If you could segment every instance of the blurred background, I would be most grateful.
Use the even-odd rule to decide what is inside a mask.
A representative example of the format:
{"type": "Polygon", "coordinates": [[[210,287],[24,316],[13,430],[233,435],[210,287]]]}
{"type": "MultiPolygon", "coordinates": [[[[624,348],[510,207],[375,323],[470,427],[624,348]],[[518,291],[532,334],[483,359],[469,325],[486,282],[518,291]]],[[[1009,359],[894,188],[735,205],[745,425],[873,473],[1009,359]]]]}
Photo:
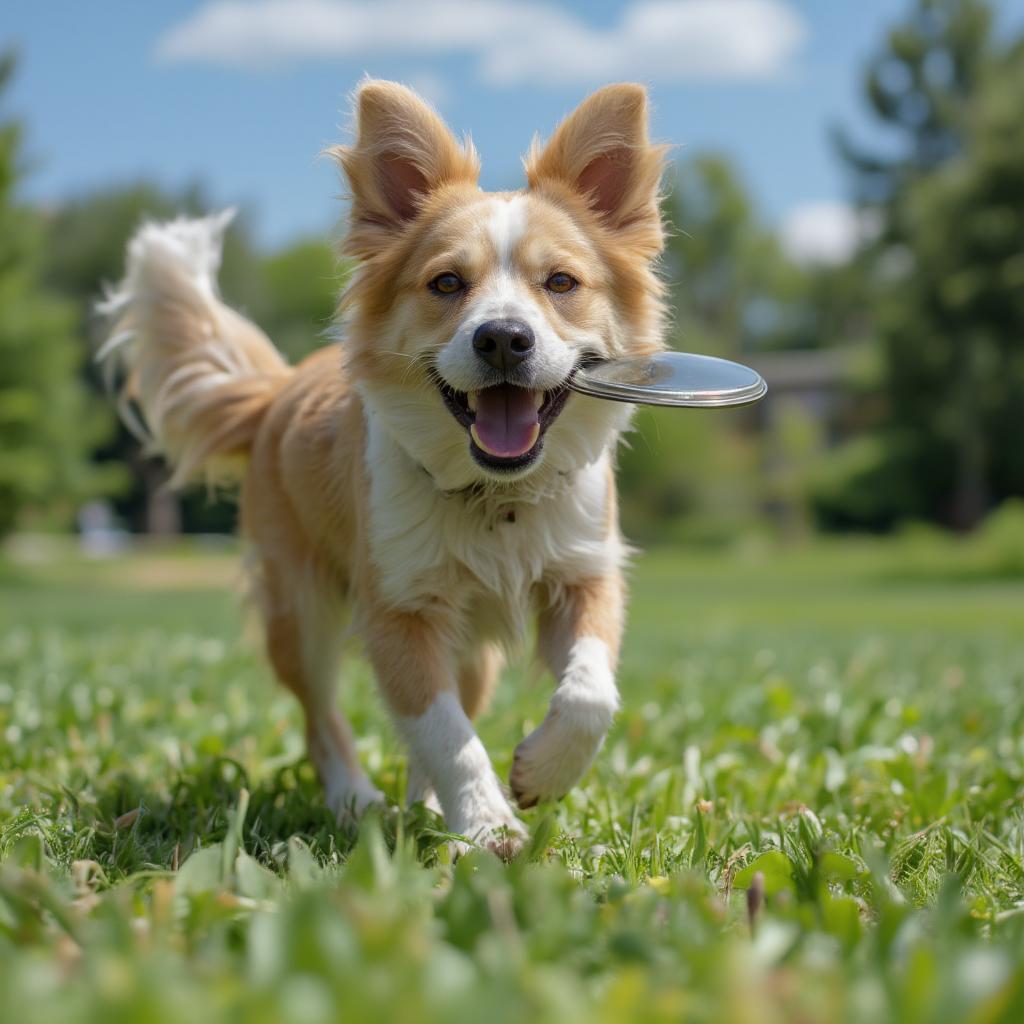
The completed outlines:
{"type": "Polygon", "coordinates": [[[344,134],[349,92],[364,73],[403,80],[425,93],[458,132],[471,132],[483,156],[485,188],[516,188],[522,181],[520,158],[535,131],[543,136],[591,89],[612,79],[640,79],[653,91],[655,137],[676,143],[664,207],[672,229],[664,263],[675,313],[670,345],[740,360],[759,368],[771,388],[761,405],[738,411],[642,411],[621,464],[624,527],[635,542],[719,549],[804,544],[824,535],[894,534],[927,552],[949,551],[965,572],[1024,573],[1024,336],[1024,0],[863,0],[855,5],[788,0],[638,0],[632,3],[480,2],[216,0],[208,3],[8,4],[0,27],[0,533],[14,556],[50,539],[75,535],[94,553],[126,546],[131,535],[230,534],[234,506],[200,490],[177,496],[165,488],[166,471],[118,424],[90,360],[96,328],[90,309],[103,284],[120,276],[126,239],[141,219],[239,205],[241,213],[229,236],[221,281],[226,299],[255,319],[293,360],[324,343],[337,292],[349,271],[331,252],[344,206],[334,168],[317,154],[344,134]]]}

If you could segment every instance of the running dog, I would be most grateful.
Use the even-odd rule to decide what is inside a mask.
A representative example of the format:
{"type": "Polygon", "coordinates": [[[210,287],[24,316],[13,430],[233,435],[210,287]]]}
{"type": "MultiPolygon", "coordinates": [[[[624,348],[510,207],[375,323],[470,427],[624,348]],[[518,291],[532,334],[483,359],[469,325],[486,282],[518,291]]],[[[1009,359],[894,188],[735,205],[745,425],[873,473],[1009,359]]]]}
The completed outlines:
{"type": "Polygon", "coordinates": [[[521,808],[561,797],[580,780],[598,753],[619,704],[615,675],[623,622],[624,591],[613,465],[617,442],[629,423],[630,407],[569,393],[566,382],[587,361],[656,352],[663,346],[663,289],[654,267],[664,243],[658,193],[666,149],[649,141],[646,93],[639,85],[618,83],[595,92],[525,159],[526,189],[488,194],[478,187],[479,159],[414,92],[398,84],[369,79],[356,91],[354,143],[331,150],[350,186],[351,208],[341,252],[359,263],[338,308],[343,338],[290,367],[261,330],[220,301],[216,280],[226,216],[145,224],[129,243],[126,276],[101,305],[111,327],[100,356],[122,381],[121,407],[145,426],[152,446],[169,460],[175,485],[203,477],[240,483],[240,528],[250,546],[269,659],[278,678],[304,706],[307,744],[331,809],[341,820],[385,799],[358,764],[350,727],[335,704],[341,645],[347,631],[358,633],[409,756],[409,800],[437,800],[449,830],[508,859],[527,835],[472,725],[487,703],[503,663],[536,615],[539,655],[557,681],[545,719],[515,750],[509,790],[521,808]]]}

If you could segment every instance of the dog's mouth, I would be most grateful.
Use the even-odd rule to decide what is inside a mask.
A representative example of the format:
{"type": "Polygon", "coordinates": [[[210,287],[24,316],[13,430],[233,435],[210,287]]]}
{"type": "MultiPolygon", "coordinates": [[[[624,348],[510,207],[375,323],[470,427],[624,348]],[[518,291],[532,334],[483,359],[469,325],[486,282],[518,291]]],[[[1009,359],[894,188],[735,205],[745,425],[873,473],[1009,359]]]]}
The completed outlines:
{"type": "Polygon", "coordinates": [[[565,383],[551,390],[534,390],[510,384],[499,384],[468,393],[457,391],[436,376],[435,381],[448,409],[469,434],[471,454],[477,463],[489,469],[508,472],[522,469],[533,463],[540,455],[546,431],[562,411],[570,392],[565,383]]]}

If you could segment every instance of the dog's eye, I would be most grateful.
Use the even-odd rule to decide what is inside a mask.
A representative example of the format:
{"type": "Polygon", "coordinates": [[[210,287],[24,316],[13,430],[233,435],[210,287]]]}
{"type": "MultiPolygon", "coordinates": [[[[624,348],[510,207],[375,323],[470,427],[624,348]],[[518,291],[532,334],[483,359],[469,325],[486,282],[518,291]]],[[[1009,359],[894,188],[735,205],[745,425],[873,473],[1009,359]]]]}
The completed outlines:
{"type": "Polygon", "coordinates": [[[561,294],[571,291],[577,287],[578,281],[569,274],[562,272],[556,272],[549,277],[544,286],[550,291],[561,294]]]}
{"type": "Polygon", "coordinates": [[[450,272],[446,272],[439,275],[430,282],[429,286],[431,290],[444,295],[451,295],[460,291],[465,287],[464,283],[458,275],[450,272]]]}

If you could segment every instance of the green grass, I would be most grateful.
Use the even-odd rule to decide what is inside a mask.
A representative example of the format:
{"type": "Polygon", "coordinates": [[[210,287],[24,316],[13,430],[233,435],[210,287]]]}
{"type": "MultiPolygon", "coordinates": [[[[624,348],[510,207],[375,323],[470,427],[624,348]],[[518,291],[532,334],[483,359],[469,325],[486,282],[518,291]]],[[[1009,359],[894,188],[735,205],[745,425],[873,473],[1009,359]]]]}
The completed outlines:
{"type": "MultiPolygon", "coordinates": [[[[217,584],[234,573],[222,556],[93,565],[75,560],[0,576],[0,1018],[5,1021],[568,1021],[1024,1021],[1024,583],[1009,577],[907,572],[902,548],[861,544],[777,555],[755,551],[714,558],[655,552],[638,561],[621,682],[625,708],[594,771],[563,803],[526,814],[535,841],[520,861],[507,867],[478,852],[450,865],[441,824],[423,809],[365,823],[357,837],[338,831],[326,814],[303,750],[298,709],[272,683],[229,592],[217,584]],[[745,892],[760,871],[766,898],[751,927],[745,892]]],[[[360,755],[378,784],[397,801],[404,790],[404,761],[363,663],[352,662],[342,700],[360,736],[360,755]]],[[[480,730],[500,772],[507,773],[514,743],[542,716],[550,683],[521,668],[509,674],[480,730]]]]}

